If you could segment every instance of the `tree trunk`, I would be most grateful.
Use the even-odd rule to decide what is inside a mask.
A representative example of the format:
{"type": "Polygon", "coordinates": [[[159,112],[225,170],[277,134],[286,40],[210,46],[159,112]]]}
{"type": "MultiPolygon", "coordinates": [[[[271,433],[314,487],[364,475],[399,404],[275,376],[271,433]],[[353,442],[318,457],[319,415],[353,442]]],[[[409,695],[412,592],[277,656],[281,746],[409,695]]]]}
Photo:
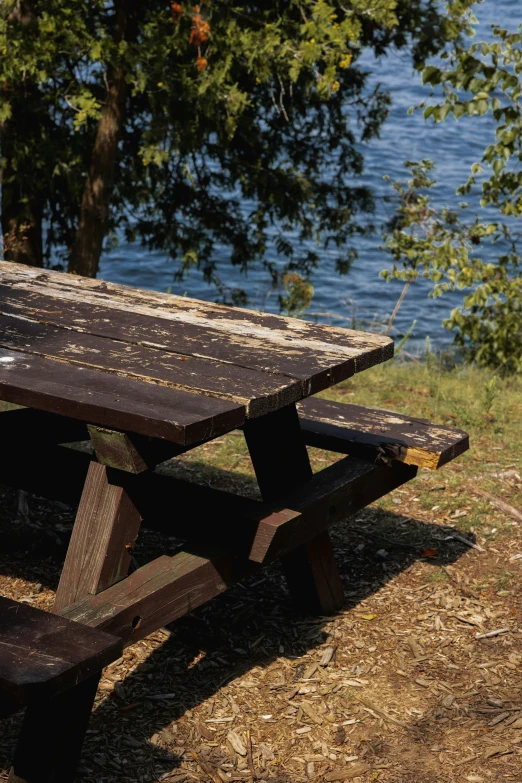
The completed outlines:
{"type": "MultiPolygon", "coordinates": [[[[1,178],[2,201],[1,224],[3,239],[3,254],[6,260],[38,267],[43,266],[42,247],[42,222],[43,208],[38,198],[36,187],[26,192],[23,185],[25,178],[18,175],[15,162],[17,148],[23,148],[29,122],[28,109],[34,96],[35,87],[27,83],[24,98],[18,98],[13,94],[11,117],[0,125],[0,150],[4,163],[1,178]]],[[[32,15],[31,3],[18,0],[7,19],[9,24],[19,24],[26,25],[31,21],[32,15]]]]}
{"type": "MultiPolygon", "coordinates": [[[[68,272],[96,278],[104,238],[107,232],[110,202],[115,176],[118,146],[124,119],[127,88],[124,67],[120,64],[109,66],[107,74],[107,91],[98,126],[89,170],[83,194],[79,223],[69,261],[68,272]]],[[[113,36],[114,42],[118,43],[125,39],[129,24],[129,8],[131,0],[115,0],[115,22],[113,36]]]]}

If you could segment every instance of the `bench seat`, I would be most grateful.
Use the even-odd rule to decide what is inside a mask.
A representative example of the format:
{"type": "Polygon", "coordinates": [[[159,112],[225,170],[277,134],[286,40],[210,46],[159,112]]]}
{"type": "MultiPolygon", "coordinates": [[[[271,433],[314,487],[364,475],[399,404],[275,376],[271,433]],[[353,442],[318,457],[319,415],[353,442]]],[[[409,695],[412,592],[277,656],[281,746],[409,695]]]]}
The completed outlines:
{"type": "Polygon", "coordinates": [[[389,411],[311,397],[304,400],[298,404],[300,424],[306,444],[335,452],[376,459],[380,458],[397,460],[409,464],[434,470],[454,459],[469,448],[469,436],[461,430],[443,425],[433,424],[424,419],[409,417],[389,411]]]}
{"type": "Polygon", "coordinates": [[[15,709],[58,695],[95,674],[122,655],[122,640],[99,630],[87,627],[59,616],[4,597],[0,597],[0,707],[5,715],[15,709]]]}

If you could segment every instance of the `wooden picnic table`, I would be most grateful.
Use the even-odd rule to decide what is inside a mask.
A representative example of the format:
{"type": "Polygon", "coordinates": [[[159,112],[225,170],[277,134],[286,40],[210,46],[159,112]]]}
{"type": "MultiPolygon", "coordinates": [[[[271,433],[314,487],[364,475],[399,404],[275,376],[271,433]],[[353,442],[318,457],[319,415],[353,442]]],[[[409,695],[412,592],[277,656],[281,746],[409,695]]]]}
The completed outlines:
{"type": "Polygon", "coordinates": [[[321,421],[316,402],[305,399],[393,356],[393,343],[387,336],[337,328],[48,271],[0,262],[0,390],[3,442],[9,442],[12,457],[2,480],[47,496],[80,503],[56,598],[54,612],[118,636],[128,645],[185,614],[265,564],[279,558],[291,593],[301,608],[325,614],[342,606],[343,592],[327,528],[416,475],[419,451],[430,454],[435,467],[467,447],[467,440],[441,428],[436,437],[423,420],[384,419],[374,410],[362,438],[355,420],[362,415],[351,405],[348,455],[313,476],[305,442],[342,452],[344,412],[335,412],[337,427],[321,421]],[[258,501],[162,475],[154,470],[159,463],[240,427],[244,433],[262,496],[258,501]],[[142,522],[182,538],[186,547],[174,556],[163,555],[128,575],[134,546],[142,522]],[[36,447],[41,456],[37,468],[27,473],[25,452],[36,447]],[[92,455],[62,445],[90,439],[92,455]],[[365,450],[376,446],[391,459],[368,459],[365,450]],[[351,454],[352,448],[363,448],[365,459],[351,454]]]}

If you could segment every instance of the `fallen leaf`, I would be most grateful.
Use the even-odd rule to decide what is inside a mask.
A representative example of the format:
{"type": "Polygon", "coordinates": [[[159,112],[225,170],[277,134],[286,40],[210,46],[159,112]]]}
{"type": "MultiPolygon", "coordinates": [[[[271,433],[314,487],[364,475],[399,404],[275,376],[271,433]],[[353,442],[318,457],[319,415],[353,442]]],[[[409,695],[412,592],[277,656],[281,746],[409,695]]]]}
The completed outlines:
{"type": "Polygon", "coordinates": [[[371,613],[373,614],[360,615],[361,619],[368,621],[370,621],[376,618],[377,616],[377,614],[371,613]]]}
{"type": "Polygon", "coordinates": [[[419,557],[425,558],[429,558],[436,557],[438,554],[438,549],[428,548],[424,548],[421,553],[419,557]]]}

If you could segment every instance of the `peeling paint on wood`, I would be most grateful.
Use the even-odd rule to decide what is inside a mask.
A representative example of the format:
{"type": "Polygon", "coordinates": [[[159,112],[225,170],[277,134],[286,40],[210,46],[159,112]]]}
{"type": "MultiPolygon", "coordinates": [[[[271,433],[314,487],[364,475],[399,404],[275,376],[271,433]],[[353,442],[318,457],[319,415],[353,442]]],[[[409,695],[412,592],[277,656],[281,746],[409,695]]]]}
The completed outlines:
{"type": "Polygon", "coordinates": [[[385,410],[367,408],[362,406],[313,398],[299,403],[298,409],[302,432],[307,444],[333,451],[351,454],[363,454],[369,457],[390,459],[434,470],[455,458],[469,448],[468,434],[456,428],[431,423],[427,420],[405,416],[385,410]]]}

